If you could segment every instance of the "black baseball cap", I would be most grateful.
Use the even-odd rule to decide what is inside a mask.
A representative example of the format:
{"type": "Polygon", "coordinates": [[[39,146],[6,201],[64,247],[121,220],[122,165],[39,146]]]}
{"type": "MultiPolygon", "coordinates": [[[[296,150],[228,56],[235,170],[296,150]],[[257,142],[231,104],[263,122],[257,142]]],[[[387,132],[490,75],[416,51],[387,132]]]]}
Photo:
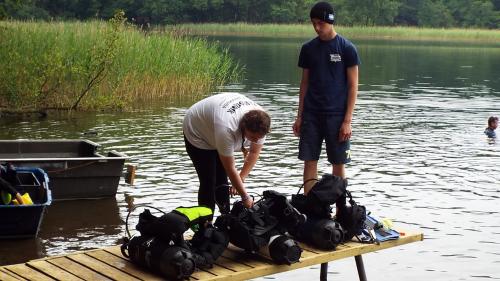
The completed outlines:
{"type": "Polygon", "coordinates": [[[330,24],[334,24],[334,11],[332,5],[327,2],[318,2],[311,8],[310,15],[310,19],[314,18],[319,19],[330,24]]]}

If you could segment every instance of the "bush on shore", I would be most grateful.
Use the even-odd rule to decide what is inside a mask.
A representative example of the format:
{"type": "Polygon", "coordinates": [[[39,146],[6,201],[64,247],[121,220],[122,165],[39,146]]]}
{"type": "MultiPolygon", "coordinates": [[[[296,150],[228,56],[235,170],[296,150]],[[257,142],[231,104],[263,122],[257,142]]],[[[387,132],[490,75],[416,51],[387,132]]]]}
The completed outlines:
{"type": "Polygon", "coordinates": [[[0,21],[0,110],[22,111],[56,109],[103,110],[121,110],[133,108],[142,103],[163,100],[182,100],[195,99],[212,91],[215,87],[239,79],[241,67],[229,56],[228,52],[217,45],[201,39],[183,37],[169,32],[155,32],[145,33],[127,24],[121,13],[108,22],[99,21],[87,22],[38,22],[0,21]]]}

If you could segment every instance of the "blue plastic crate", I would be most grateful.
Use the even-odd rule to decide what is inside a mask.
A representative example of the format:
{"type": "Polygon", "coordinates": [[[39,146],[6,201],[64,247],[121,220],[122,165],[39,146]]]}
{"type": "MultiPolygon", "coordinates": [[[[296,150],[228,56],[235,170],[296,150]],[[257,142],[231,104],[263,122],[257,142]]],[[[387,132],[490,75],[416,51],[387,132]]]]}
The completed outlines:
{"type": "Polygon", "coordinates": [[[43,217],[46,207],[50,205],[52,201],[52,195],[49,186],[49,179],[46,173],[41,168],[18,167],[16,170],[20,184],[15,186],[19,193],[23,194],[28,191],[34,204],[30,205],[0,205],[0,239],[15,238],[29,238],[37,236],[43,217]]]}

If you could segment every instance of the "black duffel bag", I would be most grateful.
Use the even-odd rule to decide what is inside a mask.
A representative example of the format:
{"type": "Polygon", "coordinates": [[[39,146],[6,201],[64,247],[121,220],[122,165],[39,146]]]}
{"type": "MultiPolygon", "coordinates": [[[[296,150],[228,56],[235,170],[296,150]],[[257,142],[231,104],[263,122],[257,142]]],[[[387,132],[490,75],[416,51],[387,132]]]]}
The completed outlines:
{"type": "Polygon", "coordinates": [[[332,209],[331,205],[335,204],[335,203],[343,205],[345,204],[345,198],[347,184],[347,180],[337,176],[329,174],[325,174],[311,189],[307,195],[299,194],[304,184],[300,188],[297,194],[293,195],[292,196],[291,204],[302,213],[303,213],[309,216],[313,216],[317,218],[331,218],[332,209]]]}

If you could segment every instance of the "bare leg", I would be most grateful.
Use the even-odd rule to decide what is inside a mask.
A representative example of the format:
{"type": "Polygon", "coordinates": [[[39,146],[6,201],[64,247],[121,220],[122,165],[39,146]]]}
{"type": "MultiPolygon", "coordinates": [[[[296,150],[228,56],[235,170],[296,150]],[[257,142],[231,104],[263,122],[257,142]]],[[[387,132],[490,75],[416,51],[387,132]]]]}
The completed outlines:
{"type": "MultiPolygon", "coordinates": [[[[340,177],[344,179],[346,178],[345,173],[345,165],[343,164],[333,164],[332,167],[332,174],[340,177]]],[[[336,205],[336,214],[340,213],[339,212],[339,207],[337,203],[336,205]]]]}
{"type": "Polygon", "coordinates": [[[343,164],[333,164],[332,167],[332,174],[340,177],[344,179],[346,178],[345,173],[345,165],[343,164]]]}
{"type": "MultiPolygon", "coordinates": [[[[304,165],[303,182],[305,182],[310,179],[317,179],[317,165],[318,161],[316,160],[307,160],[309,161],[304,161],[304,165]]],[[[310,190],[316,182],[317,181],[308,181],[304,186],[304,194],[307,195],[310,190]]]]}

